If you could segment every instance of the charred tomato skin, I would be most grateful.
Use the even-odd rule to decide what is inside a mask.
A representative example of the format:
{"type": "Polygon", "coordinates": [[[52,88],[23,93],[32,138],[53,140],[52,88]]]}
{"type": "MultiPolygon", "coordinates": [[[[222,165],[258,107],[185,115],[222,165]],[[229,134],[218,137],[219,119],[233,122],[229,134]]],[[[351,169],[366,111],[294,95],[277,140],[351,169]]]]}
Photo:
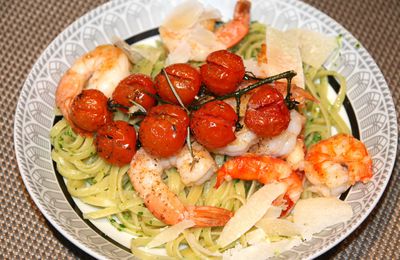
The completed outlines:
{"type": "Polygon", "coordinates": [[[204,105],[192,114],[190,125],[192,132],[198,142],[208,149],[217,149],[225,146],[236,139],[234,132],[235,130],[235,125],[238,119],[237,115],[231,106],[222,101],[213,101],[204,105]]]}
{"type": "Polygon", "coordinates": [[[96,148],[99,156],[104,159],[111,164],[121,166],[130,163],[133,157],[136,152],[136,133],[135,128],[124,121],[114,121],[108,123],[104,125],[98,130],[95,141],[96,148]]]}
{"type": "Polygon", "coordinates": [[[220,96],[234,92],[237,88],[238,85],[242,80],[245,74],[245,68],[241,57],[226,50],[219,50],[212,53],[208,55],[206,60],[206,64],[202,65],[200,69],[201,77],[202,81],[206,86],[209,91],[218,96],[220,96]]]}
{"type": "Polygon", "coordinates": [[[251,97],[248,103],[245,115],[244,122],[248,128],[254,132],[259,136],[265,138],[276,136],[283,132],[288,127],[290,119],[290,113],[285,103],[282,95],[275,89],[268,86],[264,86],[257,90],[251,97]]]}
{"type": "Polygon", "coordinates": [[[112,112],[108,110],[107,103],[108,99],[101,91],[94,89],[88,89],[83,91],[75,97],[71,105],[71,119],[73,123],[81,129],[90,132],[94,132],[98,130],[101,126],[111,121],[112,121],[112,112]]]}
{"type": "Polygon", "coordinates": [[[157,157],[169,157],[179,152],[185,143],[187,135],[187,129],[189,125],[189,118],[185,111],[179,106],[168,104],[156,106],[150,110],[148,114],[141,123],[139,131],[139,138],[143,148],[148,153],[157,157]]]}
{"type": "MultiPolygon", "coordinates": [[[[155,98],[151,96],[156,94],[154,83],[150,77],[146,75],[142,74],[131,74],[121,81],[119,83],[115,89],[112,95],[112,100],[116,103],[121,105],[125,107],[130,107],[133,105],[132,101],[136,102],[142,106],[147,110],[154,106],[156,102],[155,98]]],[[[124,108],[118,108],[123,112],[127,113],[129,111],[124,108]]]]}
{"type": "MultiPolygon", "coordinates": [[[[166,67],[165,70],[171,82],[184,105],[188,105],[193,102],[195,97],[199,91],[201,86],[201,79],[200,74],[197,69],[188,64],[182,63],[177,63],[166,67]]],[[[179,103],[171,89],[168,82],[166,77],[162,71],[155,77],[155,85],[157,92],[162,99],[171,103],[179,105],[179,103]]]]}

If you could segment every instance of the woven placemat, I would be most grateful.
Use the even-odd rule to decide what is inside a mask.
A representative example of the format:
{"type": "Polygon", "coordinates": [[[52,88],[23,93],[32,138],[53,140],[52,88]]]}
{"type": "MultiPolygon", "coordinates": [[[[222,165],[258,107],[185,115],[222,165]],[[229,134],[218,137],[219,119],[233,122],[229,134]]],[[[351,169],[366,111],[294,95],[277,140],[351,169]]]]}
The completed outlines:
{"type": "MultiPolygon", "coordinates": [[[[47,222],[29,196],[22,181],[16,161],[13,143],[13,127],[14,115],[18,97],[23,83],[35,61],[50,42],[68,25],[86,12],[105,2],[105,0],[80,1],[82,0],[45,1],[23,0],[24,1],[0,0],[0,110],[0,159],[1,163],[0,182],[1,232],[0,255],[2,259],[45,259],[90,258],[88,255],[69,242],[47,222]]],[[[400,5],[398,0],[372,0],[368,1],[354,0],[307,0],[308,3],[328,14],[351,32],[371,54],[381,69],[391,89],[398,113],[400,109],[399,69],[400,65],[400,5]]],[[[359,259],[400,259],[399,243],[400,239],[400,194],[399,175],[400,165],[397,163],[385,193],[375,209],[359,228],[340,244],[325,254],[320,258],[359,259]]],[[[397,156],[397,162],[400,156],[399,150],[397,156]]]]}

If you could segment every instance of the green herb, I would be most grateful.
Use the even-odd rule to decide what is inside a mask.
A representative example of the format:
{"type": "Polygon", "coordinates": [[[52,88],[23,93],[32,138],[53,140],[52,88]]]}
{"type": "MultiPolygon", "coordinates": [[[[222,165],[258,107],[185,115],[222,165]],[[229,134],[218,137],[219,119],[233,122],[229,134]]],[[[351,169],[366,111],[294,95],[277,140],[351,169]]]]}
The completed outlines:
{"type": "Polygon", "coordinates": [[[316,143],[322,140],[322,138],[321,134],[317,132],[317,133],[314,134],[312,140],[312,144],[316,143]]]}
{"type": "Polygon", "coordinates": [[[138,215],[139,216],[143,216],[143,212],[142,211],[138,212],[137,216],[138,215]]]}
{"type": "Polygon", "coordinates": [[[361,45],[358,41],[355,45],[355,48],[358,49],[362,46],[361,45]]]}
{"type": "Polygon", "coordinates": [[[86,180],[87,183],[91,185],[93,185],[97,183],[97,182],[94,178],[90,178],[86,180]]]}
{"type": "MultiPolygon", "coordinates": [[[[190,116],[190,111],[186,108],[181,99],[175,88],[175,87],[170,80],[168,75],[164,68],[163,67],[162,72],[165,76],[168,83],[169,88],[170,88],[174,95],[180,105],[186,112],[189,118],[190,116]]],[[[188,125],[187,130],[187,134],[186,141],[188,148],[189,151],[193,160],[194,160],[194,156],[191,143],[190,132],[190,128],[188,125]]],[[[190,165],[193,166],[193,165],[194,164],[190,165]]]]}

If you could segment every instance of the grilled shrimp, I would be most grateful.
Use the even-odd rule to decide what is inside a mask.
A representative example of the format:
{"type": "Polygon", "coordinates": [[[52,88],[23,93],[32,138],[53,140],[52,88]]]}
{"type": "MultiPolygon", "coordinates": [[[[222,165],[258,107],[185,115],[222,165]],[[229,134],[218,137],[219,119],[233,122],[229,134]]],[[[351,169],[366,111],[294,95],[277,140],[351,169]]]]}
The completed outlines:
{"type": "Polygon", "coordinates": [[[247,33],[249,29],[250,15],[250,9],[251,3],[247,0],[240,0],[237,2],[234,14],[234,19],[218,29],[214,32],[215,22],[221,18],[219,11],[215,9],[205,8],[202,4],[195,0],[191,0],[177,7],[164,21],[159,30],[162,41],[166,46],[170,53],[167,60],[167,64],[178,63],[183,63],[191,60],[200,61],[204,61],[208,54],[215,51],[228,48],[232,46],[242,39],[247,33]]]}
{"type": "Polygon", "coordinates": [[[261,139],[255,146],[251,147],[250,152],[261,155],[268,155],[276,157],[284,156],[289,154],[295,149],[297,138],[300,133],[305,122],[305,118],[299,113],[295,110],[290,110],[290,121],[287,129],[277,136],[272,138],[267,138],[261,139]]]}
{"type": "Polygon", "coordinates": [[[212,151],[218,154],[223,154],[231,156],[239,156],[248,152],[260,155],[268,155],[276,157],[288,155],[295,149],[297,137],[300,133],[304,124],[304,117],[293,109],[290,113],[291,120],[287,129],[278,136],[271,138],[260,139],[256,134],[249,129],[243,124],[243,128],[235,133],[236,139],[226,146],[212,151]]]}
{"type": "Polygon", "coordinates": [[[235,7],[233,20],[232,20],[220,27],[214,32],[220,42],[222,42],[227,48],[231,47],[239,42],[249,31],[250,17],[251,2],[248,0],[238,0],[235,7]]]}
{"type": "Polygon", "coordinates": [[[303,171],[304,169],[305,151],[304,140],[298,137],[297,140],[296,144],[293,150],[288,154],[287,155],[285,159],[287,163],[291,166],[293,170],[298,170],[303,171]]]}
{"type": "Polygon", "coordinates": [[[133,186],[143,200],[146,206],[152,213],[158,219],[169,225],[173,225],[185,219],[191,220],[199,227],[224,226],[234,214],[230,210],[208,206],[185,206],[178,198],[176,194],[169,190],[167,185],[162,180],[161,175],[163,171],[163,167],[159,160],[150,156],[141,148],[136,153],[131,162],[128,173],[133,186]]]}
{"type": "Polygon", "coordinates": [[[373,174],[372,169],[372,160],[365,146],[362,142],[351,136],[346,134],[339,134],[324,140],[323,140],[309,148],[305,158],[305,174],[308,181],[314,185],[309,190],[317,192],[324,196],[337,196],[346,190],[357,182],[368,182],[371,178],[373,174]]]}
{"type": "Polygon", "coordinates": [[[192,145],[193,158],[187,146],[182,149],[178,155],[176,161],[176,166],[181,178],[181,181],[187,186],[196,185],[200,185],[209,179],[213,175],[217,168],[216,164],[214,160],[210,154],[204,147],[199,144],[195,142],[192,145]]]}
{"type": "Polygon", "coordinates": [[[246,155],[234,158],[226,162],[217,172],[217,181],[215,187],[219,187],[224,180],[236,179],[247,180],[255,180],[263,184],[266,184],[274,182],[282,182],[288,185],[287,190],[283,197],[275,201],[276,206],[284,205],[285,209],[281,215],[286,215],[291,209],[300,197],[303,190],[303,178],[302,174],[292,170],[289,164],[288,164],[283,160],[267,156],[260,156],[252,154],[246,154],[246,155]]]}
{"type": "Polygon", "coordinates": [[[111,45],[102,45],[79,58],[63,76],[57,88],[55,97],[57,106],[61,111],[63,115],[69,123],[74,129],[80,129],[71,121],[71,106],[74,99],[81,93],[83,89],[96,89],[102,92],[106,97],[110,97],[115,88],[121,80],[130,74],[130,68],[131,66],[127,57],[120,49],[111,45]]]}
{"type": "Polygon", "coordinates": [[[242,123],[243,127],[239,131],[235,132],[236,139],[235,140],[224,147],[216,149],[212,152],[214,152],[218,154],[222,154],[232,156],[239,156],[245,154],[250,148],[252,146],[257,143],[259,139],[257,135],[249,129],[242,123]]]}

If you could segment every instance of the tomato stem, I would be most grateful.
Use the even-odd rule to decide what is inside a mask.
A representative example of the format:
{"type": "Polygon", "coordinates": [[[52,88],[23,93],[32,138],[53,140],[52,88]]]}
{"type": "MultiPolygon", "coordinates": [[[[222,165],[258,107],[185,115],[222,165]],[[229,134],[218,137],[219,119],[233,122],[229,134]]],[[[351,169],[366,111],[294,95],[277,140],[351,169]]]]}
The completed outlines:
{"type": "Polygon", "coordinates": [[[191,107],[195,110],[199,108],[203,105],[210,102],[217,100],[223,100],[234,97],[235,98],[239,98],[243,95],[250,91],[259,87],[265,84],[268,84],[280,79],[287,78],[285,79],[293,78],[293,77],[298,74],[295,71],[291,70],[292,71],[287,71],[273,76],[262,79],[259,81],[247,87],[225,95],[221,96],[215,97],[200,104],[191,107]]]}
{"type": "MultiPolygon", "coordinates": [[[[190,116],[190,111],[186,108],[181,99],[175,88],[170,80],[168,75],[164,68],[162,68],[162,72],[165,76],[168,83],[169,88],[170,88],[181,107],[185,110],[188,116],[190,116]]],[[[191,166],[193,166],[194,158],[193,149],[192,151],[190,132],[190,128],[188,125],[187,130],[187,134],[186,141],[188,148],[189,151],[193,160],[191,164],[191,166]]]]}
{"type": "Polygon", "coordinates": [[[293,77],[288,77],[287,80],[287,94],[285,98],[285,103],[289,110],[297,108],[295,107],[300,103],[295,100],[291,98],[291,81],[293,77]]]}
{"type": "Polygon", "coordinates": [[[169,88],[170,88],[174,95],[180,105],[188,114],[189,116],[190,111],[186,108],[181,99],[175,88],[175,87],[170,80],[168,75],[164,68],[163,67],[162,71],[165,76],[168,83],[169,88]]]}

